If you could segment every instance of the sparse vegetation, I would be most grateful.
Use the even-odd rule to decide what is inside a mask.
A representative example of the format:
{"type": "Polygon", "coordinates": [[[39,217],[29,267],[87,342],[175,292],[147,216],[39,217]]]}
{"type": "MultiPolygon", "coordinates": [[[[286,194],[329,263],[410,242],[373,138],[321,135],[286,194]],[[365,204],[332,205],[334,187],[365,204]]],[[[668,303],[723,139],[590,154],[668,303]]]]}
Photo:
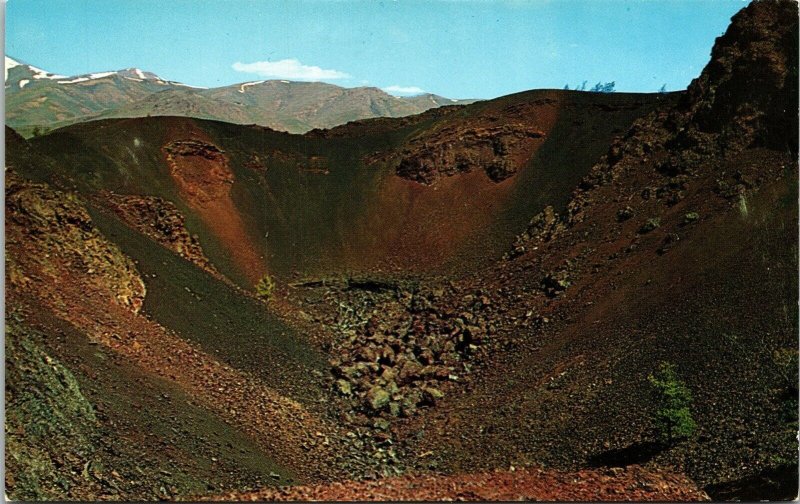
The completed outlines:
{"type": "Polygon", "coordinates": [[[599,82],[591,89],[592,92],[609,93],[613,93],[615,90],[615,81],[603,83],[599,82]]]}
{"type": "Polygon", "coordinates": [[[699,214],[696,212],[689,212],[684,215],[683,223],[684,225],[693,223],[698,221],[699,219],[699,214]]]}
{"type": "Polygon", "coordinates": [[[662,362],[657,373],[650,375],[648,379],[654,390],[658,408],[655,414],[655,425],[659,441],[669,444],[688,438],[695,432],[697,425],[691,414],[690,408],[693,400],[690,390],[684,382],[680,380],[673,364],[662,362]]]}
{"type": "Polygon", "coordinates": [[[256,293],[258,297],[265,301],[269,301],[272,297],[274,292],[275,284],[274,279],[270,275],[265,273],[260,279],[256,285],[256,293]]]}
{"type": "Polygon", "coordinates": [[[656,217],[655,218],[651,218],[646,221],[642,226],[639,231],[642,235],[650,232],[661,226],[660,225],[660,218],[656,217]]]}
{"type": "MultiPolygon", "coordinates": [[[[613,93],[615,90],[615,81],[603,83],[598,81],[589,91],[594,92],[609,93],[613,93]]],[[[584,80],[580,85],[576,85],[572,90],[583,91],[587,91],[587,87],[588,81],[584,80]]],[[[568,84],[565,84],[563,90],[569,90],[570,88],[568,84]]]]}

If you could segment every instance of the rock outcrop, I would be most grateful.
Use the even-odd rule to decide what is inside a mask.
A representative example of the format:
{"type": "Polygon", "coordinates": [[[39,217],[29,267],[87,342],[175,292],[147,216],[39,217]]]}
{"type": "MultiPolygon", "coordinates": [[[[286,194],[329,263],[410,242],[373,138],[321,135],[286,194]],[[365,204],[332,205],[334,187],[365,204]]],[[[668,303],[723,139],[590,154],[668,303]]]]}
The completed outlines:
{"type": "Polygon", "coordinates": [[[450,126],[443,129],[430,132],[410,140],[400,155],[400,161],[396,171],[397,175],[424,184],[433,184],[438,177],[470,172],[481,168],[493,182],[500,182],[514,175],[530,158],[538,142],[545,134],[539,129],[520,122],[500,125],[485,125],[460,127],[450,126]]]}
{"type": "Polygon", "coordinates": [[[692,82],[680,108],[698,132],[721,134],[720,142],[728,149],[761,146],[780,149],[788,148],[797,153],[798,105],[798,7],[797,2],[762,0],[753,3],[735,15],[725,34],[717,39],[711,54],[711,60],[699,77],[692,82]]]}
{"type": "Polygon", "coordinates": [[[235,181],[229,166],[228,159],[223,150],[216,146],[207,142],[196,140],[181,140],[172,142],[163,147],[173,177],[192,203],[203,205],[210,201],[225,197],[229,194],[231,185],[235,181]]]}
{"type": "Polygon", "coordinates": [[[73,195],[54,190],[46,185],[26,182],[17,177],[12,171],[6,170],[6,233],[7,245],[18,245],[27,250],[29,254],[18,254],[8,263],[11,283],[25,283],[28,275],[46,276],[56,282],[70,281],[73,276],[86,284],[90,288],[106,292],[113,300],[135,312],[139,312],[147,290],[132,260],[123,254],[118,247],[109,241],[95,228],[89,215],[82,203],[73,195]]]}
{"type": "MultiPolygon", "coordinates": [[[[755,1],[735,15],[726,33],[716,40],[709,63],[675,107],[654,112],[636,121],[625,135],[615,139],[605,156],[594,166],[575,191],[566,211],[565,223],[573,224],[583,219],[582,210],[592,199],[589,192],[614,181],[625,173],[634,174],[644,164],[653,165],[662,177],[658,185],[641,189],[641,200],[654,198],[672,207],[684,198],[690,182],[702,173],[718,169],[722,162],[747,149],[763,147],[796,155],[798,150],[798,6],[794,1],[755,1]]],[[[757,174],[738,171],[717,174],[718,195],[735,200],[754,187],[757,174]]]]}
{"type": "Polygon", "coordinates": [[[173,203],[160,197],[126,195],[104,192],[101,197],[114,213],[129,225],[138,231],[152,238],[163,246],[175,252],[184,258],[217,277],[222,277],[205,255],[196,236],[190,235],[185,226],[185,218],[173,203]]]}

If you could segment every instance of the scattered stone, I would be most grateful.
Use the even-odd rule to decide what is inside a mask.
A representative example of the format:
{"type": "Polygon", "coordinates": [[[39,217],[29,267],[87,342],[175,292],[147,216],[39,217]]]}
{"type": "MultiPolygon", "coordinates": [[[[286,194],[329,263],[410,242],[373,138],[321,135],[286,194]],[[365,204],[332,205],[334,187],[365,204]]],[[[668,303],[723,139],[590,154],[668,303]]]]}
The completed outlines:
{"type": "Polygon", "coordinates": [[[549,273],[541,280],[541,287],[542,289],[548,297],[554,297],[568,288],[571,284],[566,269],[549,273]]]}
{"type": "Polygon", "coordinates": [[[679,235],[675,233],[668,233],[664,239],[661,246],[657,251],[658,255],[662,255],[665,253],[677,243],[680,239],[679,235]]]}
{"type": "Polygon", "coordinates": [[[438,400],[442,399],[444,397],[444,393],[438,389],[432,387],[428,387],[423,390],[425,401],[434,404],[438,400]]]}
{"type": "Polygon", "coordinates": [[[622,222],[627,221],[635,215],[634,209],[629,206],[624,207],[626,208],[620,209],[617,213],[617,221],[622,222]]]}
{"type": "Polygon", "coordinates": [[[380,430],[385,431],[389,429],[390,425],[389,421],[383,418],[378,418],[374,421],[373,425],[375,428],[380,430]]]}

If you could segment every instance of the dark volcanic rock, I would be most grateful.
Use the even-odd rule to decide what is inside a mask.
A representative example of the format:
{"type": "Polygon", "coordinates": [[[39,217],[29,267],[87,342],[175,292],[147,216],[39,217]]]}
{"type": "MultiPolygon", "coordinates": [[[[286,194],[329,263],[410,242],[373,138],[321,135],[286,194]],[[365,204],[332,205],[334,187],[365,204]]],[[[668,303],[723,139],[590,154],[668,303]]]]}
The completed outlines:
{"type": "Polygon", "coordinates": [[[216,270],[205,255],[196,236],[191,236],[185,226],[185,218],[173,203],[162,198],[150,196],[123,195],[108,192],[104,192],[101,196],[102,200],[110,207],[115,214],[135,229],[152,238],[165,247],[173,251],[202,268],[218,277],[222,276],[216,270]]]}
{"type": "Polygon", "coordinates": [[[784,1],[755,1],[732,18],[732,22],[725,34],[717,40],[712,51],[711,60],[700,76],[691,83],[682,105],[700,132],[721,133],[726,148],[745,148],[751,145],[790,149],[797,153],[798,105],[798,6],[796,2],[784,1]]]}
{"type": "Polygon", "coordinates": [[[401,154],[401,160],[396,171],[399,176],[425,184],[432,184],[438,177],[470,172],[476,169],[483,169],[489,178],[495,182],[500,182],[514,175],[517,171],[530,157],[536,144],[536,140],[544,137],[544,133],[538,129],[522,123],[485,126],[450,127],[437,131],[427,133],[411,140],[401,154]]]}

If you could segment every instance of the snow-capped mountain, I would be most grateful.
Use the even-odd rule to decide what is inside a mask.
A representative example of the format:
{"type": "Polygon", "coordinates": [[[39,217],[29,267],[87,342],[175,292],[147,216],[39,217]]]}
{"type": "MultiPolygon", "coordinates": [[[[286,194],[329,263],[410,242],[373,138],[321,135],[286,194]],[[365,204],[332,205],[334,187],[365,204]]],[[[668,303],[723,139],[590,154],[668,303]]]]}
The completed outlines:
{"type": "Polygon", "coordinates": [[[147,81],[163,85],[183,85],[179,83],[166,80],[151,72],[147,72],[137,68],[129,68],[121,70],[91,73],[72,76],[67,76],[55,74],[42,69],[19,61],[5,55],[5,88],[12,91],[14,87],[22,89],[38,81],[45,82],[54,82],[61,85],[75,84],[111,78],[125,79],[136,82],[142,82],[147,81]]]}
{"type": "Polygon", "coordinates": [[[10,87],[10,85],[16,85],[21,89],[33,81],[44,79],[49,80],[66,79],[66,76],[54,74],[33,66],[18,61],[5,55],[5,77],[6,87],[10,87]]]}

